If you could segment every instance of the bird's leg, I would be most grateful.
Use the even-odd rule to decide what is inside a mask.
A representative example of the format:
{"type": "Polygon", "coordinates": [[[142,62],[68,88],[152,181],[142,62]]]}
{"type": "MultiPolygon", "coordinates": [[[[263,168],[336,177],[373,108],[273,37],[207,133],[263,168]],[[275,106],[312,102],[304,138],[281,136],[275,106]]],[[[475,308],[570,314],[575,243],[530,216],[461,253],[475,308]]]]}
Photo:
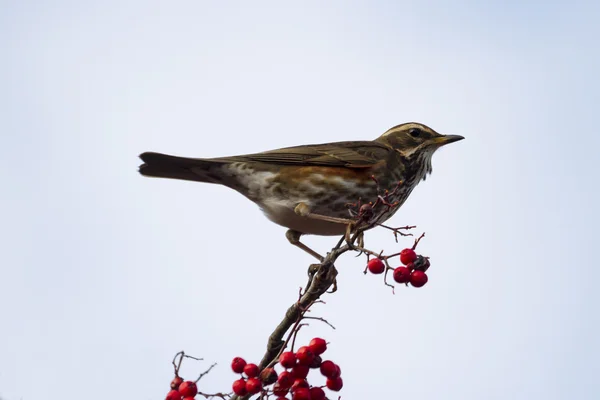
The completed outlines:
{"type": "Polygon", "coordinates": [[[352,237],[347,242],[350,248],[354,250],[358,250],[359,251],[356,257],[358,257],[365,253],[363,251],[358,249],[363,249],[365,248],[364,243],[364,231],[360,230],[362,231],[359,231],[352,237]]]}
{"type": "Polygon", "coordinates": [[[359,247],[364,248],[364,231],[362,231],[358,234],[357,238],[357,242],[359,247]]]}
{"type": "Polygon", "coordinates": [[[347,243],[351,243],[351,237],[353,226],[353,224],[348,224],[346,227],[346,231],[344,236],[345,240],[347,243]]]}
{"type": "Polygon", "coordinates": [[[347,242],[350,240],[351,234],[357,222],[351,219],[342,218],[327,216],[319,214],[312,213],[309,206],[305,203],[300,202],[294,209],[295,213],[301,216],[313,219],[342,224],[347,225],[346,229],[345,238],[347,242]]]}
{"type": "Polygon", "coordinates": [[[291,244],[303,250],[317,259],[322,262],[324,258],[316,252],[304,244],[300,241],[300,237],[302,233],[290,229],[286,233],[286,237],[291,244]]]}
{"type": "Polygon", "coordinates": [[[356,222],[352,219],[340,218],[328,216],[312,213],[309,206],[305,203],[301,202],[295,207],[294,212],[298,215],[309,218],[319,220],[335,223],[343,224],[347,225],[345,235],[344,235],[346,242],[350,242],[351,238],[351,234],[355,226],[356,222]]]}
{"type": "Polygon", "coordinates": [[[318,220],[342,224],[353,224],[356,222],[353,220],[344,218],[340,218],[328,216],[312,213],[309,206],[305,203],[301,202],[295,207],[294,212],[299,215],[305,217],[318,220]]]}

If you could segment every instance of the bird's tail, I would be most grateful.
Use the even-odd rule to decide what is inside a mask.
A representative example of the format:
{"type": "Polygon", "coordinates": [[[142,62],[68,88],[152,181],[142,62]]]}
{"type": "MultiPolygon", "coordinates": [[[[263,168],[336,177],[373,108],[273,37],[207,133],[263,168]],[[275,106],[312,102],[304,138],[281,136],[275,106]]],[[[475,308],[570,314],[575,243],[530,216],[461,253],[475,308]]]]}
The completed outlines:
{"type": "Polygon", "coordinates": [[[180,157],[158,153],[150,152],[146,152],[140,155],[140,157],[144,163],[139,168],[139,173],[145,176],[194,181],[212,183],[217,183],[217,177],[211,172],[211,168],[216,163],[210,160],[180,157]]]}

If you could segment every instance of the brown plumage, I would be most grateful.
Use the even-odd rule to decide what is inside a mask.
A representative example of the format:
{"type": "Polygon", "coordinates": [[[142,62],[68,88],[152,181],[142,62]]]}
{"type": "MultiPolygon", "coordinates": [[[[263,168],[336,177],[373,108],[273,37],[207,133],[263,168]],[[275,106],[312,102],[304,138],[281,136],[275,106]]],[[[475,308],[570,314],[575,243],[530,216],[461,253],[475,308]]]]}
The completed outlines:
{"type": "Polygon", "coordinates": [[[345,226],[339,223],[308,218],[294,211],[299,204],[307,206],[311,213],[334,218],[348,218],[347,203],[357,202],[360,197],[363,201],[375,200],[377,196],[377,185],[371,177],[375,175],[381,189],[392,188],[399,181],[404,182],[396,195],[397,206],[386,215],[386,220],[402,205],[416,185],[431,171],[431,155],[442,145],[463,139],[456,135],[441,135],[425,125],[417,123],[408,123],[395,126],[373,141],[352,141],[296,146],[252,154],[213,158],[186,158],[148,152],[140,156],[144,163],[140,167],[140,173],[145,176],[177,179],[222,184],[239,192],[257,204],[271,220],[299,234],[336,235],[345,233],[345,226]]]}

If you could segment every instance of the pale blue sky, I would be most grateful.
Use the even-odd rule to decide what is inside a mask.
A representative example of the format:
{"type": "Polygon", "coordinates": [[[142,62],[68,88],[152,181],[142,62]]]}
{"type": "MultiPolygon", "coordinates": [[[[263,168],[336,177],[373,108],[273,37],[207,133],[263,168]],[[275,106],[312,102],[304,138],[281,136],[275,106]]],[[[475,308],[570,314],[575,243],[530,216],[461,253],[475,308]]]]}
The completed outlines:
{"type": "MultiPolygon", "coordinates": [[[[421,290],[400,288],[394,297],[375,276],[362,276],[363,260],[347,256],[338,262],[340,290],[317,312],[337,326],[336,332],[316,323],[300,335],[303,341],[319,334],[332,342],[329,353],[342,366],[345,382],[342,399],[598,399],[599,320],[598,263],[592,251],[598,247],[598,147],[600,7],[597,2],[355,1],[308,2],[154,1],[0,1],[0,177],[2,181],[0,240],[0,396],[3,400],[162,399],[171,378],[171,356],[183,349],[208,361],[187,367],[190,376],[214,361],[220,365],[201,382],[204,391],[227,391],[234,377],[227,366],[233,355],[259,361],[269,334],[295,297],[311,259],[287,243],[284,229],[267,221],[254,204],[226,188],[187,182],[145,179],[137,175],[138,153],[149,150],[196,157],[234,155],[299,144],[374,138],[395,124],[418,120],[441,132],[465,135],[466,139],[435,154],[432,177],[418,187],[392,222],[397,225],[416,224],[428,233],[420,248],[433,260],[429,284],[421,290]]],[[[372,231],[366,243],[376,249],[400,250],[388,233],[372,231]]],[[[309,237],[306,242],[324,253],[337,239],[309,237]]]]}

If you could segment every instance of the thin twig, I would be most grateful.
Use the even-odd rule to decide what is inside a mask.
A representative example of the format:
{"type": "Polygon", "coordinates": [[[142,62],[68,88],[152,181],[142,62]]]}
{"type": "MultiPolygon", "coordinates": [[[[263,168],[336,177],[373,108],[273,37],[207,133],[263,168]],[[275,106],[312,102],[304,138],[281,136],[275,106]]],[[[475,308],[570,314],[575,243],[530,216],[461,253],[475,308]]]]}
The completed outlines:
{"type": "Polygon", "coordinates": [[[413,246],[412,247],[413,250],[415,250],[417,246],[420,241],[425,235],[425,233],[422,233],[420,237],[416,239],[413,246]]]}
{"type": "Polygon", "coordinates": [[[211,365],[207,370],[200,374],[198,378],[196,379],[195,383],[198,383],[202,377],[203,377],[211,371],[217,364],[218,363],[215,363],[211,365]]]}
{"type": "Polygon", "coordinates": [[[308,319],[317,320],[323,322],[328,325],[333,329],[335,330],[336,328],[329,322],[325,319],[321,317],[305,316],[304,315],[303,319],[308,319]]]}
{"type": "Polygon", "coordinates": [[[219,393],[209,394],[201,392],[198,392],[197,394],[207,399],[218,398],[225,400],[226,400],[230,399],[232,395],[230,394],[219,393]]]}
{"type": "Polygon", "coordinates": [[[184,354],[185,354],[184,351],[180,351],[175,355],[172,362],[174,369],[175,376],[177,377],[180,369],[184,354]],[[176,364],[176,360],[178,356],[179,358],[179,360],[176,364]]]}
{"type": "Polygon", "coordinates": [[[387,258],[383,258],[385,259],[383,260],[386,266],[386,269],[384,275],[384,284],[392,289],[392,293],[395,294],[395,286],[387,282],[387,276],[389,271],[392,270],[393,272],[394,268],[390,267],[387,258]]]}

